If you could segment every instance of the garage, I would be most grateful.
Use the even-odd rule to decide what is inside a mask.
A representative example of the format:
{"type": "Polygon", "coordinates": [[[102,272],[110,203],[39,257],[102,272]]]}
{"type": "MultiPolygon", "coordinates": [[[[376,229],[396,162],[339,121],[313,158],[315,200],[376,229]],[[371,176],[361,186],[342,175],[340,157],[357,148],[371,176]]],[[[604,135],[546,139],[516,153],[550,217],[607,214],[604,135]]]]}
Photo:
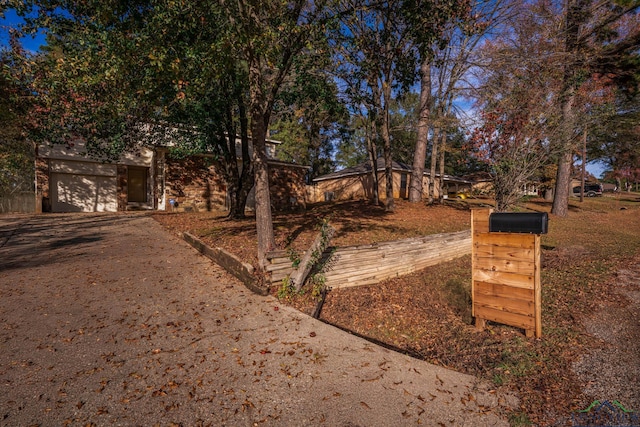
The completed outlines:
{"type": "Polygon", "coordinates": [[[58,160],[50,162],[50,188],[51,208],[52,212],[117,212],[117,169],[115,165],[88,162],[62,161],[58,160]]]}

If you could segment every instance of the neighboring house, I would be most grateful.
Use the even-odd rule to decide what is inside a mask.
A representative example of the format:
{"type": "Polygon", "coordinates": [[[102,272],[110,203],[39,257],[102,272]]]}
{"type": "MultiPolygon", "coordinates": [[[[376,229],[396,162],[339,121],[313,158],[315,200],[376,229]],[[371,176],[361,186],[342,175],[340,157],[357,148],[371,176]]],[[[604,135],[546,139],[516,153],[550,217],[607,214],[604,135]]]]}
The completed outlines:
{"type": "MultiPolygon", "coordinates": [[[[87,156],[84,142],[80,140],[67,144],[43,145],[38,148],[36,160],[36,212],[109,212],[133,210],[156,210],[197,211],[228,207],[226,185],[222,171],[224,166],[211,154],[194,155],[180,159],[170,156],[170,143],[141,144],[135,151],[124,153],[117,162],[104,162],[87,156]]],[[[306,206],[304,177],[310,168],[274,160],[269,160],[272,206],[276,211],[306,206]]],[[[267,140],[268,154],[273,158],[278,141],[267,140]]],[[[250,195],[247,205],[251,209],[253,200],[250,195]]]]}
{"type": "MultiPolygon", "coordinates": [[[[313,203],[322,201],[360,199],[370,199],[373,194],[374,186],[369,161],[355,166],[318,177],[313,180],[313,185],[309,186],[307,193],[308,200],[313,203]]],[[[409,192],[412,168],[404,163],[393,161],[393,198],[404,199],[409,197],[409,192]]],[[[444,175],[444,181],[446,186],[444,194],[470,188],[471,182],[461,178],[448,175],[444,175]]],[[[386,192],[385,164],[383,158],[377,158],[378,189],[380,197],[384,199],[386,192]]],[[[423,195],[427,197],[430,175],[426,171],[423,176],[423,195]]],[[[441,192],[439,181],[439,175],[436,175],[435,197],[439,199],[441,192]]]]}
{"type": "Polygon", "coordinates": [[[492,194],[494,190],[494,177],[488,172],[474,172],[474,173],[463,176],[465,177],[463,178],[472,182],[472,193],[482,195],[492,194]]]}
{"type": "MultiPolygon", "coordinates": [[[[488,195],[494,193],[494,177],[488,172],[476,172],[464,176],[464,178],[472,182],[472,193],[479,195],[488,195]]],[[[536,180],[532,180],[520,186],[520,194],[523,196],[537,196],[541,194],[540,183],[536,180]]]]}

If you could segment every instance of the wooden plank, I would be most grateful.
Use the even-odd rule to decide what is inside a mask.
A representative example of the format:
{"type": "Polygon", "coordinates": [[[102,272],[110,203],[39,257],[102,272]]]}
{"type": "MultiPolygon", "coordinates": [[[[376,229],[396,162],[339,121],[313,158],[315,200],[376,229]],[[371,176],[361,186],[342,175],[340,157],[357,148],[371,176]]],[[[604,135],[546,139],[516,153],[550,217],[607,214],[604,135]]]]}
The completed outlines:
{"type": "Polygon", "coordinates": [[[361,278],[374,276],[379,278],[383,276],[388,277],[406,274],[407,268],[399,268],[395,269],[379,267],[371,267],[363,268],[357,271],[346,271],[348,272],[341,271],[335,274],[331,272],[326,272],[325,277],[327,281],[332,280],[343,280],[351,282],[357,281],[361,278]]]}
{"type": "Polygon", "coordinates": [[[275,284],[275,283],[279,283],[286,277],[290,275],[290,271],[289,273],[283,272],[277,272],[279,273],[274,273],[272,274],[270,279],[270,283],[275,284]]]}
{"type": "Polygon", "coordinates": [[[535,249],[535,235],[527,234],[505,233],[479,233],[474,235],[474,246],[478,247],[486,245],[502,247],[518,248],[531,249],[535,249]]]}
{"type": "Polygon", "coordinates": [[[489,295],[477,292],[474,300],[474,304],[485,307],[509,313],[518,314],[533,317],[535,316],[534,300],[511,299],[507,297],[501,297],[494,295],[489,295]]]}
{"type": "Polygon", "coordinates": [[[399,246],[403,247],[409,245],[422,243],[427,244],[438,244],[442,241],[452,241],[470,239],[470,231],[468,230],[452,233],[445,233],[434,235],[411,238],[394,241],[380,242],[371,244],[340,247],[338,250],[342,253],[349,253],[353,252],[358,253],[365,250],[373,250],[383,248],[386,250],[399,246]]]}
{"type": "Polygon", "coordinates": [[[489,217],[493,210],[484,208],[482,209],[472,209],[471,212],[472,233],[489,233],[489,217]]]}
{"type": "Polygon", "coordinates": [[[493,257],[518,261],[532,261],[534,257],[535,248],[517,248],[488,245],[476,245],[475,250],[476,257],[493,257]]]}
{"type": "Polygon", "coordinates": [[[364,257],[375,254],[384,254],[384,256],[390,256],[417,253],[432,252],[436,249],[453,248],[459,248],[471,251],[471,240],[469,239],[452,242],[440,242],[416,245],[400,246],[393,248],[368,248],[357,252],[349,251],[343,251],[342,249],[338,249],[333,253],[341,255],[345,259],[364,257]]]}
{"type": "Polygon", "coordinates": [[[335,264],[334,269],[347,270],[353,269],[358,270],[372,266],[382,266],[390,268],[401,268],[401,266],[408,264],[420,264],[425,261],[430,262],[434,260],[447,259],[468,255],[468,251],[454,250],[447,251],[440,251],[433,253],[420,253],[404,255],[399,254],[391,257],[378,255],[360,258],[351,258],[346,260],[338,254],[333,259],[335,264]]]}
{"type": "Polygon", "coordinates": [[[500,311],[492,308],[479,305],[476,304],[475,311],[476,317],[524,329],[534,329],[535,325],[535,319],[534,317],[500,311]]]}
{"type": "Polygon", "coordinates": [[[289,261],[288,263],[273,264],[269,264],[265,267],[265,271],[270,272],[274,272],[284,270],[288,270],[292,271],[294,269],[292,264],[293,263],[289,261]]]}
{"type": "Polygon", "coordinates": [[[357,271],[345,272],[340,272],[337,274],[325,273],[325,277],[327,281],[340,280],[351,282],[355,282],[363,278],[376,277],[382,280],[391,277],[396,277],[401,275],[408,274],[415,270],[414,266],[409,265],[401,268],[381,268],[371,267],[357,271]]]}
{"type": "MultiPolygon", "coordinates": [[[[471,209],[471,228],[472,246],[471,250],[472,260],[472,275],[471,288],[472,300],[475,294],[475,278],[477,250],[477,239],[480,234],[489,232],[489,217],[493,209],[471,209]]],[[[477,325],[480,325],[480,329],[484,327],[484,321],[478,321],[477,325]]],[[[475,316],[475,305],[472,303],[472,316],[475,316]]]]}
{"type": "Polygon", "coordinates": [[[533,276],[535,272],[535,264],[531,261],[524,261],[508,260],[496,258],[480,257],[475,257],[475,263],[476,269],[504,272],[507,273],[514,273],[524,275],[529,275],[533,276]]]}
{"type": "Polygon", "coordinates": [[[520,300],[531,301],[535,301],[535,290],[533,289],[520,288],[506,285],[476,281],[475,285],[476,295],[482,294],[504,298],[516,299],[520,300]]]}
{"type": "Polygon", "coordinates": [[[535,280],[534,275],[527,275],[505,272],[493,271],[476,268],[473,272],[473,280],[476,281],[486,282],[512,286],[521,288],[534,289],[535,280]]]}
{"type": "Polygon", "coordinates": [[[542,336],[542,330],[541,309],[542,305],[541,298],[541,290],[542,286],[541,277],[541,237],[537,234],[535,241],[535,252],[534,256],[535,262],[535,276],[534,280],[535,300],[534,299],[535,307],[535,328],[534,332],[536,337],[539,338],[542,336]]]}

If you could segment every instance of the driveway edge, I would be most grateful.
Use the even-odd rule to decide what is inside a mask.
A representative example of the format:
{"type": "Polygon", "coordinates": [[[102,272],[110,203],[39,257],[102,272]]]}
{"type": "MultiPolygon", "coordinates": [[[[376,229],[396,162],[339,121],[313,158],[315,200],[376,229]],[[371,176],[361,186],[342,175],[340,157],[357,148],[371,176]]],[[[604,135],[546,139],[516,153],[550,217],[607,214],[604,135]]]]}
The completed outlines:
{"type": "Polygon", "coordinates": [[[188,243],[202,254],[213,261],[239,280],[249,289],[255,293],[264,296],[269,295],[269,289],[261,286],[255,275],[255,270],[253,266],[247,263],[243,262],[237,257],[221,248],[211,248],[199,239],[188,232],[184,232],[181,237],[188,243]]]}

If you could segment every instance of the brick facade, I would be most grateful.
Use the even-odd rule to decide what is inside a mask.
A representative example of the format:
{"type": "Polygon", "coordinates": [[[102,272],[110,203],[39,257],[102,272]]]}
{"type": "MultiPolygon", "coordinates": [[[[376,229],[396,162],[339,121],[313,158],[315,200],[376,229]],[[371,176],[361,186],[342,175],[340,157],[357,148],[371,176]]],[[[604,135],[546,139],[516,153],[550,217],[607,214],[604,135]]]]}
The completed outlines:
{"type": "MultiPolygon", "coordinates": [[[[210,155],[191,156],[183,159],[172,158],[166,149],[146,149],[143,157],[126,153],[118,164],[107,164],[86,158],[79,146],[68,150],[54,145],[46,155],[36,157],[36,210],[46,212],[71,206],[71,211],[83,211],[95,197],[88,193],[99,190],[109,211],[121,211],[141,209],[153,209],[173,211],[204,211],[228,209],[227,186],[224,177],[224,165],[210,155]],[[61,203],[56,204],[50,188],[55,173],[61,184],[66,186],[66,194],[73,193],[61,203]],[[142,200],[140,190],[141,180],[146,186],[146,200],[142,200]],[[146,178],[142,178],[139,172],[143,169],[147,171],[146,178]]],[[[307,207],[304,178],[308,168],[272,160],[269,165],[272,203],[274,210],[282,211],[307,207]]],[[[253,201],[251,195],[247,201],[247,207],[251,210],[253,201]]]]}
{"type": "MultiPolygon", "coordinates": [[[[227,208],[226,187],[222,171],[223,165],[219,162],[210,157],[195,156],[184,159],[173,159],[166,157],[163,170],[165,177],[164,181],[167,201],[167,210],[171,210],[170,200],[174,201],[173,211],[203,211],[227,208]]],[[[293,209],[306,208],[306,189],[304,180],[307,168],[283,163],[274,163],[269,166],[271,201],[274,211],[285,211],[293,209]]],[[[247,208],[253,208],[254,201],[251,195],[247,203],[247,208]]]]}
{"type": "Polygon", "coordinates": [[[48,160],[40,157],[36,157],[35,164],[36,188],[36,213],[47,212],[51,212],[50,189],[49,166],[48,160]]]}
{"type": "Polygon", "coordinates": [[[305,209],[307,204],[306,195],[305,176],[308,168],[291,165],[281,164],[269,164],[271,202],[274,209],[278,211],[285,211],[293,209],[305,209]]]}
{"type": "MultiPolygon", "coordinates": [[[[166,157],[164,165],[166,200],[174,200],[174,211],[205,211],[217,208],[224,208],[226,204],[226,185],[223,178],[222,165],[211,157],[201,156],[194,156],[184,159],[173,159],[166,157]]],[[[167,203],[167,210],[171,210],[171,205],[167,203]]]]}
{"type": "Polygon", "coordinates": [[[127,183],[128,175],[128,170],[126,165],[117,165],[117,211],[127,211],[128,193],[127,183]]]}

